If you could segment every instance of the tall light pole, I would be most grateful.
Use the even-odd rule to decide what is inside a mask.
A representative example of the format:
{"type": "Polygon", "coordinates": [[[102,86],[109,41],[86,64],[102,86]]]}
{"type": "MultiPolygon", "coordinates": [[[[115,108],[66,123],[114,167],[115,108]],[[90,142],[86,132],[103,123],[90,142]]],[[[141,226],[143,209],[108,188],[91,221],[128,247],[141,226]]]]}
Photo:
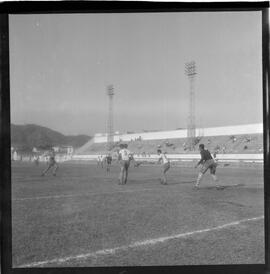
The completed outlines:
{"type": "Polygon", "coordinates": [[[107,88],[107,94],[109,99],[108,112],[107,129],[107,151],[109,152],[113,147],[114,137],[113,120],[113,103],[114,89],[113,85],[108,85],[107,88]]]}
{"type": "Polygon", "coordinates": [[[195,93],[194,89],[196,72],[196,66],[195,61],[190,61],[192,62],[187,62],[185,65],[185,73],[188,77],[190,83],[189,100],[189,109],[188,122],[187,129],[188,145],[190,150],[194,150],[195,145],[194,143],[196,135],[195,116],[195,93]]]}

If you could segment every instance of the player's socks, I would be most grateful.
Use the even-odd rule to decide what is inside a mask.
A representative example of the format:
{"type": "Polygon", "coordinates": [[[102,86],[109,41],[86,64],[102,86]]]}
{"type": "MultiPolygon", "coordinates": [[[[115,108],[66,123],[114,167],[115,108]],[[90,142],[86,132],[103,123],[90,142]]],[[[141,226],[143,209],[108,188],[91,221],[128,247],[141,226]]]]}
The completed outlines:
{"type": "Polygon", "coordinates": [[[201,173],[199,173],[198,176],[196,183],[197,186],[199,186],[199,184],[202,178],[203,174],[201,173]]]}

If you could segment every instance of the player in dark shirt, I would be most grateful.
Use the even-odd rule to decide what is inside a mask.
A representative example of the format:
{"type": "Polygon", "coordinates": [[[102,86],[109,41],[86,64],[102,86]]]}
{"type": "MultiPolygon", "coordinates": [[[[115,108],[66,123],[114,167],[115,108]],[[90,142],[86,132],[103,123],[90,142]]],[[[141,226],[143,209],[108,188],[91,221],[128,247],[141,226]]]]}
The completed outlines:
{"type": "Polygon", "coordinates": [[[110,167],[112,162],[112,157],[109,153],[106,157],[106,161],[105,159],[106,163],[107,168],[106,169],[108,173],[110,171],[110,167]]]}
{"type": "Polygon", "coordinates": [[[42,172],[42,176],[43,176],[52,168],[54,168],[53,173],[54,176],[56,176],[56,172],[58,168],[58,165],[55,159],[55,153],[53,149],[49,152],[49,164],[47,168],[42,172]]]}
{"type": "Polygon", "coordinates": [[[34,156],[34,162],[37,167],[39,164],[39,156],[34,156]]]}
{"type": "Polygon", "coordinates": [[[196,190],[198,188],[201,180],[203,176],[208,169],[210,170],[210,173],[215,183],[217,188],[221,188],[218,184],[218,180],[215,174],[217,165],[209,151],[204,148],[204,144],[200,144],[199,147],[200,152],[201,156],[201,160],[199,161],[195,167],[196,169],[200,164],[202,165],[199,173],[198,176],[195,186],[196,190]]]}

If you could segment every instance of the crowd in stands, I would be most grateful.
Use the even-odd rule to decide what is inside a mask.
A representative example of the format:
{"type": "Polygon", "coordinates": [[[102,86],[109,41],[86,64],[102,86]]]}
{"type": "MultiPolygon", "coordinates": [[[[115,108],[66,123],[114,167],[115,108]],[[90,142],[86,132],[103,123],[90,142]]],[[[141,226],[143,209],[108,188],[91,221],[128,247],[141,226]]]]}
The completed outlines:
{"type": "MultiPolygon", "coordinates": [[[[141,138],[134,139],[130,141],[124,143],[127,143],[130,150],[136,154],[142,155],[155,154],[158,148],[171,154],[186,153],[198,153],[198,147],[200,143],[204,143],[206,147],[212,153],[221,154],[232,153],[230,154],[247,153],[263,153],[263,138],[262,134],[252,134],[250,135],[220,136],[210,137],[195,137],[193,145],[194,149],[190,149],[187,138],[172,139],[160,140],[144,140],[141,138]]],[[[106,143],[95,143],[84,153],[95,154],[102,153],[102,152],[106,153],[106,143]]],[[[115,150],[116,150],[121,142],[121,141],[114,144],[115,150]]]]}

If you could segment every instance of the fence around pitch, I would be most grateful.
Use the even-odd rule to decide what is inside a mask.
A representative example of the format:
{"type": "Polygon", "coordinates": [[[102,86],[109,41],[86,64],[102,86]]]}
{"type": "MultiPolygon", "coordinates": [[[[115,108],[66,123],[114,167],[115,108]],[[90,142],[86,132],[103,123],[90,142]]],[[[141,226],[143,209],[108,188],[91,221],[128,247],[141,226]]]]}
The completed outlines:
{"type": "MultiPolygon", "coordinates": [[[[242,161],[247,162],[255,162],[262,163],[263,161],[263,154],[219,154],[216,156],[216,160],[223,162],[238,162],[242,161]]],[[[167,154],[167,157],[172,161],[190,161],[199,160],[200,158],[200,154],[167,154]]],[[[158,159],[158,155],[154,154],[146,155],[138,155],[134,155],[135,160],[142,161],[151,161],[156,160],[158,159]]],[[[73,155],[71,160],[79,160],[83,161],[84,160],[97,160],[97,159],[99,155],[73,155]]]]}

